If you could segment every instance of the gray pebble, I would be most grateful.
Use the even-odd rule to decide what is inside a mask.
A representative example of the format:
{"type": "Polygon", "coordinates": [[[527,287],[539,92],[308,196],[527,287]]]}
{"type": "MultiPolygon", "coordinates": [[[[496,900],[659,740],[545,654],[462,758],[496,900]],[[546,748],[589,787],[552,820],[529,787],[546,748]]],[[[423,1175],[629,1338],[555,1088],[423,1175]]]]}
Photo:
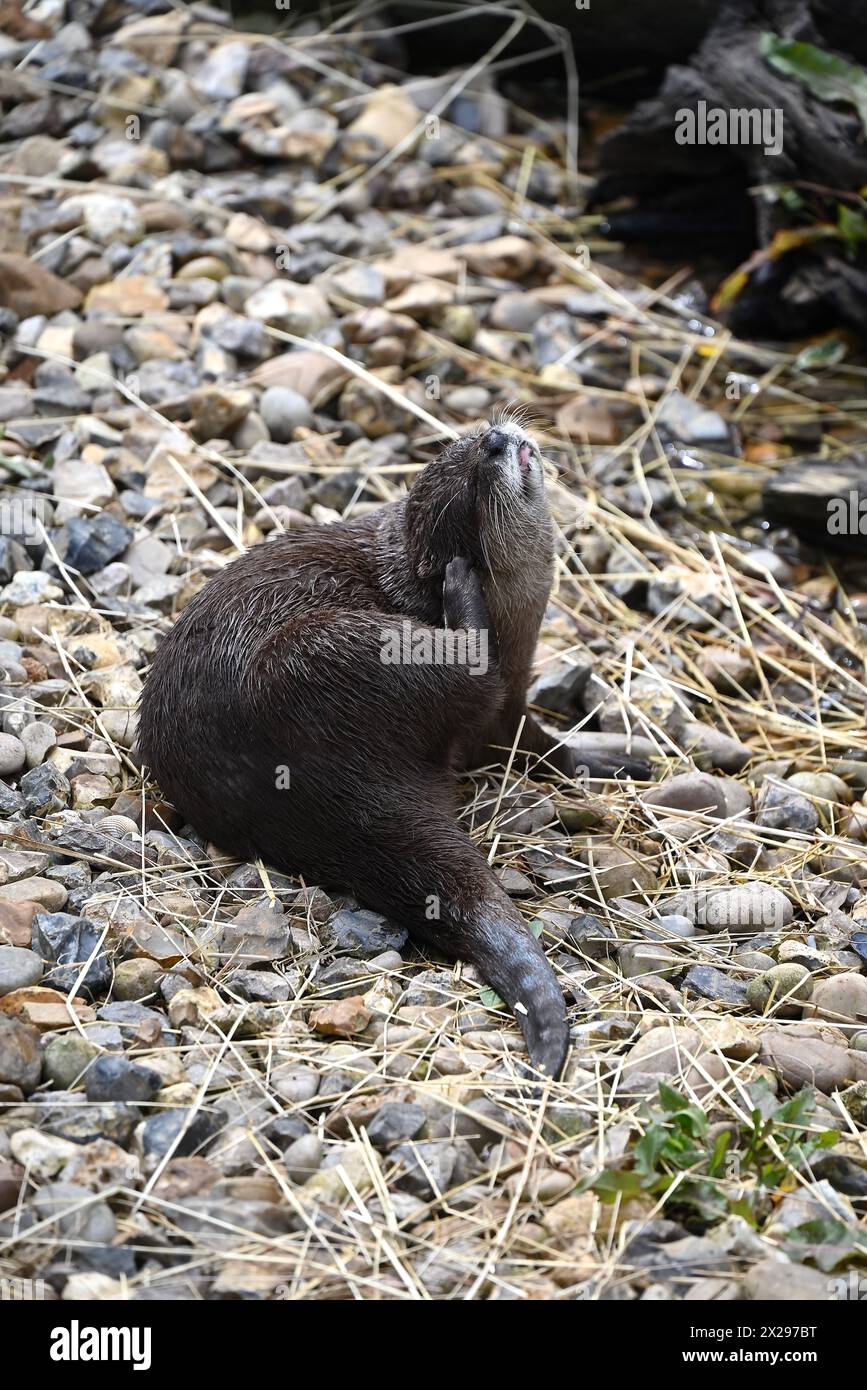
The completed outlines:
{"type": "Polygon", "coordinates": [[[46,1044],[43,1056],[43,1072],[56,1090],[68,1091],[78,1082],[98,1053],[96,1045],[74,1032],[52,1036],[46,1044]]]}
{"type": "Polygon", "coordinates": [[[21,779],[20,789],[24,799],[24,807],[29,815],[46,816],[65,807],[70,793],[70,782],[53,764],[43,764],[27,772],[21,779]]]}
{"type": "Polygon", "coordinates": [[[310,405],[298,392],[286,387],[273,386],[266,389],[262,394],[259,412],[269,432],[271,439],[285,443],[291,440],[295,429],[300,426],[309,424],[312,417],[310,405]]]}
{"type": "Polygon", "coordinates": [[[323,1156],[323,1144],[314,1134],[306,1134],[292,1142],[284,1152],[283,1159],[287,1174],[293,1182],[303,1184],[320,1167],[323,1156]]]}
{"type": "Polygon", "coordinates": [[[134,1063],[125,1056],[101,1056],[92,1063],[86,1075],[86,1093],[89,1101],[105,1101],[138,1102],[150,1100],[160,1088],[162,1083],[160,1074],[145,1066],[134,1063]]]}
{"type": "Polygon", "coordinates": [[[26,752],[25,747],[21,740],[13,735],[8,734],[0,734],[0,777],[4,778],[16,775],[24,767],[26,759],[26,752]]]}
{"type": "Polygon", "coordinates": [[[57,737],[56,732],[50,724],[44,721],[35,721],[24,726],[21,732],[20,738],[25,751],[27,769],[32,769],[42,764],[50,751],[56,745],[57,737]]]}
{"type": "Polygon", "coordinates": [[[42,977],[43,965],[41,958],[32,950],[11,946],[0,946],[0,997],[17,989],[37,984],[42,977]]]}
{"type": "Polygon", "coordinates": [[[378,1149],[385,1150],[415,1137],[423,1127],[426,1121],[426,1114],[420,1105],[413,1103],[387,1103],[378,1110],[367,1126],[368,1134],[371,1144],[378,1149]]]}

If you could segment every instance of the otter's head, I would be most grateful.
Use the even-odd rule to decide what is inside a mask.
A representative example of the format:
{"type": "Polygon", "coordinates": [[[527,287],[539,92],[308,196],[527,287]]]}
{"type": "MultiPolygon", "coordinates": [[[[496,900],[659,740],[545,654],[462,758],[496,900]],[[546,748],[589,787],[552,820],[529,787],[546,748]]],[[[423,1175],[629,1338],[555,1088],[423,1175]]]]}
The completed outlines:
{"type": "Polygon", "coordinates": [[[419,579],[442,575],[447,563],[456,555],[464,555],[493,574],[520,568],[530,554],[551,552],[551,527],[540,450],[530,434],[515,422],[500,422],[458,439],[427,465],[413,486],[407,502],[407,538],[413,566],[419,579]]]}

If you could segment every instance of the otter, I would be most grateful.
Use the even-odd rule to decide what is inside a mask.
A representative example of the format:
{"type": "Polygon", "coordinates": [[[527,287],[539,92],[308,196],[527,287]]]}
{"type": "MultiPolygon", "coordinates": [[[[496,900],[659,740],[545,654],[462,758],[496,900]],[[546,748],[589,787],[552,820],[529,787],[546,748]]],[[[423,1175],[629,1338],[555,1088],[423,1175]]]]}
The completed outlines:
{"type": "MultiPolygon", "coordinates": [[[[539,447],[520,425],[504,421],[457,439],[425,466],[407,495],[356,519],[308,527],[259,544],[231,563],[195,596],[160,644],[145,682],[140,711],[139,755],[166,794],[196,830],[225,850],[352,896],[405,927],[415,940],[473,964],[516,1014],[534,1067],[551,1078],[560,1074],[570,1041],[564,999],[551,965],[475,844],[456,822],[456,771],[506,760],[511,752],[551,772],[573,773],[575,755],[551,738],[527,711],[526,696],[532,661],[553,576],[554,538],[539,447]]],[[[613,775],[609,765],[589,769],[592,775],[613,775]]]]}

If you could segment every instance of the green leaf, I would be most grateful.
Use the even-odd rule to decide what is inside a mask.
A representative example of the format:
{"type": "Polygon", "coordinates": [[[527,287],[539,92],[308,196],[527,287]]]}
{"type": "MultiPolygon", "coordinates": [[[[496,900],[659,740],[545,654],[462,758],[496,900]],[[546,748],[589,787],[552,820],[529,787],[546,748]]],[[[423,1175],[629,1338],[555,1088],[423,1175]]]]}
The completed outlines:
{"type": "Polygon", "coordinates": [[[840,1139],[840,1133],[832,1129],[819,1132],[810,1136],[813,1143],[817,1148],[822,1149],[834,1147],[840,1139]]]}
{"type": "Polygon", "coordinates": [[[780,191],[780,200],[789,211],[800,211],[804,205],[803,199],[797,190],[791,187],[783,187],[780,191]]]}
{"type": "Polygon", "coordinates": [[[753,190],[756,194],[760,195],[765,202],[772,204],[779,203],[788,210],[793,212],[800,211],[804,206],[804,201],[799,191],[793,185],[770,183],[758,186],[753,190]]]}
{"type": "Polygon", "coordinates": [[[534,919],[528,924],[528,928],[535,938],[539,939],[544,929],[544,922],[539,919],[534,919]]]}
{"type": "Polygon", "coordinates": [[[800,1261],[812,1260],[820,1270],[829,1272],[851,1256],[852,1251],[857,1247],[857,1235],[842,1222],[831,1218],[822,1218],[807,1222],[787,1233],[786,1241],[797,1249],[796,1259],[800,1261]]]}
{"type": "Polygon", "coordinates": [[[728,1204],[731,1215],[741,1216],[751,1226],[756,1229],[758,1224],[755,1215],[748,1197],[744,1196],[728,1204]]]}
{"type": "Polygon", "coordinates": [[[658,1160],[665,1149],[669,1138],[669,1131],[664,1124],[657,1123],[650,1125],[645,1134],[635,1145],[635,1161],[637,1171],[644,1176],[651,1176],[656,1174],[658,1160]]]}
{"type": "Polygon", "coordinates": [[[758,1180],[760,1185],[770,1192],[775,1191],[788,1174],[788,1166],[775,1160],[771,1162],[760,1164],[758,1168],[758,1180]]]}
{"type": "Polygon", "coordinates": [[[479,997],[482,1004],[486,1009],[495,1010],[505,1007],[505,1003],[495,991],[489,987],[483,987],[479,993],[479,997]]]}
{"type": "Polygon", "coordinates": [[[803,1126],[807,1124],[815,1109],[816,1104],[815,1091],[810,1087],[804,1087],[787,1101],[777,1107],[771,1118],[775,1124],[803,1126]]]}
{"type": "Polygon", "coordinates": [[[822,1243],[839,1244],[844,1242],[849,1243],[852,1238],[851,1233],[844,1223],[834,1218],[817,1218],[792,1229],[786,1234],[786,1239],[793,1243],[802,1243],[815,1244],[822,1243]]]}
{"type": "Polygon", "coordinates": [[[714,1146],[709,1165],[709,1172],[711,1176],[716,1176],[724,1170],[726,1155],[733,1137],[731,1131],[725,1131],[718,1135],[714,1146]]]}
{"type": "Polygon", "coordinates": [[[838,226],[844,239],[853,250],[857,250],[860,244],[867,241],[867,217],[861,212],[842,203],[838,205],[838,226]]]}
{"type": "Polygon", "coordinates": [[[707,1116],[697,1107],[691,1106],[686,1110],[680,1112],[677,1118],[681,1127],[693,1138],[702,1138],[707,1132],[707,1116]]]}
{"type": "Polygon", "coordinates": [[[867,133],[867,74],[863,69],[811,44],[783,38],[769,32],[762,35],[759,49],[771,66],[784,75],[799,80],[816,96],[826,102],[842,102],[855,107],[865,131],[867,133]]]}
{"type": "Polygon", "coordinates": [[[809,345],[798,354],[795,364],[797,368],[804,369],[825,365],[832,365],[841,361],[846,357],[848,350],[847,344],[840,339],[830,336],[809,345]]]}
{"type": "Polygon", "coordinates": [[[661,1106],[668,1111],[679,1111],[685,1108],[689,1103],[686,1098],[671,1087],[667,1083],[660,1081],[658,1089],[658,1095],[661,1106]]]}
{"type": "Polygon", "coordinates": [[[625,1199],[642,1194],[643,1189],[641,1178],[637,1172],[630,1170],[604,1170],[591,1184],[592,1189],[603,1202],[612,1203],[620,1193],[625,1199]]]}

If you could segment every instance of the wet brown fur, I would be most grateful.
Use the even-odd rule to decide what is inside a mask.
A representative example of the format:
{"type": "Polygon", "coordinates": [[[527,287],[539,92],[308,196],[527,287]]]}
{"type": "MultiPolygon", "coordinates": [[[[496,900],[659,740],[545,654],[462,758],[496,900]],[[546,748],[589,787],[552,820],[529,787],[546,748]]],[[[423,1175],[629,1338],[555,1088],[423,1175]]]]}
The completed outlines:
{"type": "MultiPolygon", "coordinates": [[[[347,890],[446,953],[473,962],[517,1013],[536,1067],[557,1074],[569,1039],[562,994],[543,952],[473,843],[455,822],[455,769],[503,760],[525,715],[521,746],[528,754],[551,754],[551,740],[526,713],[526,686],[552,577],[553,535],[537,450],[527,480],[516,482],[517,425],[503,423],[450,445],[421,473],[407,497],[358,519],[291,532],[252,549],[221,572],[187,607],[157,651],[143,695],[139,741],[141,757],[194,828],[224,849],[304,877],[305,882],[347,890]],[[466,665],[383,665],[383,634],[407,619],[417,626],[489,628],[489,670],[473,675],[466,665]],[[279,787],[279,768],[289,768],[289,789],[279,787]],[[439,903],[439,919],[431,919],[431,903],[439,903]]],[[[552,754],[553,766],[568,772],[571,755],[563,748],[552,754]]]]}

